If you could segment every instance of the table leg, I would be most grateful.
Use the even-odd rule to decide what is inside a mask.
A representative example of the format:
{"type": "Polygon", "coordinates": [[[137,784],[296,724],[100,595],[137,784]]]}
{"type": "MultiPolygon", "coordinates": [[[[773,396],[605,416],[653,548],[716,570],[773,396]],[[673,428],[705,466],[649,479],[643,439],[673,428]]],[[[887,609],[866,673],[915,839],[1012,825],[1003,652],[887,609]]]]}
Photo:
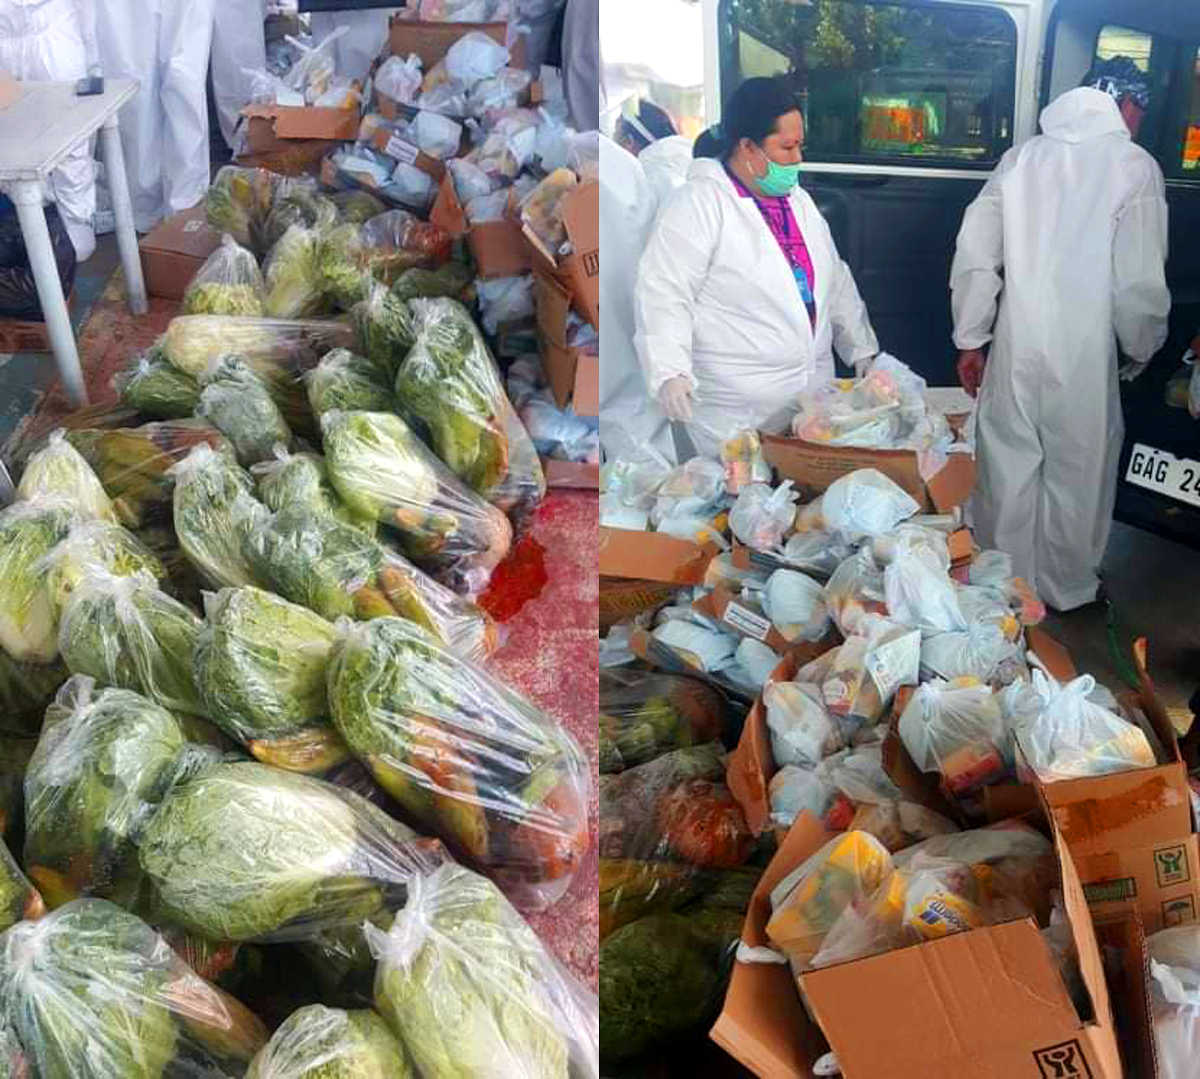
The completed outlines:
{"type": "Polygon", "coordinates": [[[44,212],[41,182],[25,181],[13,184],[8,192],[15,205],[22,234],[31,266],[50,342],[66,392],[73,405],[81,407],[88,403],[78,354],[44,212]]]}
{"type": "Polygon", "coordinates": [[[115,229],[131,310],[136,315],[145,314],[149,309],[142,271],[121,143],[117,116],[113,114],[104,124],[101,131],[101,147],[115,220],[115,229]]]}

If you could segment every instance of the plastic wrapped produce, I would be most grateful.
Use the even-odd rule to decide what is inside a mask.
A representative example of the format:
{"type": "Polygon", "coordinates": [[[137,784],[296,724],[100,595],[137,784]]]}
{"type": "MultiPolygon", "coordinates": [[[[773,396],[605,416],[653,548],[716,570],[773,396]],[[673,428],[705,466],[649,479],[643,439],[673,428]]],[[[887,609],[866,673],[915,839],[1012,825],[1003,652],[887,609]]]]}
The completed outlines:
{"type": "Polygon", "coordinates": [[[0,931],[6,930],[13,925],[23,920],[35,921],[45,915],[46,909],[43,899],[25,876],[13,855],[4,843],[0,841],[0,931]]]}
{"type": "Polygon", "coordinates": [[[207,221],[214,229],[231,235],[238,244],[261,256],[267,249],[265,226],[280,179],[278,175],[265,169],[225,166],[219,170],[206,196],[207,221]]]}
{"type": "Polygon", "coordinates": [[[1143,731],[1123,718],[1087,699],[1095,689],[1095,680],[1090,676],[1081,676],[1062,686],[1053,685],[1040,670],[1034,670],[1031,675],[1035,691],[1044,703],[1040,712],[1016,723],[1015,734],[1024,762],[1042,782],[1105,774],[1155,766],[1156,761],[1153,751],[1143,731]]]}
{"type": "Polygon", "coordinates": [[[120,526],[104,520],[91,519],[75,523],[65,538],[57,544],[46,558],[44,566],[53,603],[61,616],[73,592],[99,570],[121,578],[143,573],[155,581],[162,581],[166,576],[166,570],[159,558],[133,534],[120,526]]]}
{"type": "Polygon", "coordinates": [[[263,315],[264,280],[256,258],[252,252],[238,244],[231,235],[225,234],[219,247],[206,260],[193,278],[184,294],[180,313],[187,314],[239,315],[258,316],[263,315]]]}
{"type": "Polygon", "coordinates": [[[182,722],[165,708],[127,689],[97,689],[92,679],[78,674],[63,685],[48,712],[25,778],[26,819],[25,866],[50,907],[56,907],[83,894],[96,894],[131,907],[143,898],[143,882],[136,855],[135,838],[151,809],[177,777],[209,760],[210,751],[188,741],[182,722]]]}
{"type": "Polygon", "coordinates": [[[332,226],[340,214],[334,201],[321,193],[313,181],[309,177],[281,178],[264,228],[265,254],[269,252],[291,227],[327,229],[332,226]]]}
{"type": "Polygon", "coordinates": [[[806,574],[787,569],[778,569],[769,577],[762,599],[763,610],[783,637],[790,643],[819,641],[829,631],[830,622],[824,599],[823,587],[806,574]]]}
{"type": "Polygon", "coordinates": [[[344,349],[336,349],[328,353],[315,368],[306,375],[308,398],[315,414],[319,415],[331,410],[390,411],[395,403],[389,371],[382,369],[373,361],[344,349]]]}
{"type": "Polygon", "coordinates": [[[62,615],[59,640],[63,657],[72,673],[92,676],[102,684],[133,690],[174,711],[202,715],[207,713],[196,684],[192,655],[203,623],[188,608],[158,589],[153,578],[141,572],[126,577],[93,571],[75,590],[62,615]]]}
{"type": "Polygon", "coordinates": [[[1164,929],[1148,937],[1147,944],[1150,960],[1150,997],[1157,1068],[1160,1079],[1192,1079],[1200,1046],[1200,929],[1193,924],[1164,929]]]}
{"type": "Polygon", "coordinates": [[[60,429],[51,433],[45,447],[33,454],[26,463],[16,490],[16,499],[24,501],[39,501],[47,499],[61,499],[71,503],[82,517],[116,522],[114,508],[100,481],[87,462],[66,438],[66,432],[60,429]]]}
{"type": "Polygon", "coordinates": [[[373,537],[376,531],[376,519],[355,513],[344,505],[330,483],[324,459],[317,454],[301,452],[292,453],[277,444],[272,459],[260,462],[251,467],[259,498],[268,509],[276,513],[290,507],[298,507],[317,515],[331,517],[344,524],[351,525],[373,537]]]}
{"type": "Polygon", "coordinates": [[[721,733],[724,708],[722,698],[715,690],[694,678],[663,673],[613,669],[601,671],[599,695],[600,767],[601,772],[615,772],[644,763],[670,750],[717,739],[721,733]]]}
{"type": "Polygon", "coordinates": [[[194,656],[196,677],[205,705],[204,713],[233,738],[246,745],[257,759],[292,771],[324,772],[347,758],[347,751],[327,720],[326,671],[336,636],[333,626],[314,612],[256,588],[227,588],[206,596],[206,623],[200,634],[194,656]]]}
{"type": "Polygon", "coordinates": [[[172,366],[156,347],[136,356],[129,367],[114,377],[114,388],[124,403],[137,411],[158,419],[186,418],[192,415],[199,400],[200,388],[196,379],[172,366]]]}
{"type": "Polygon", "coordinates": [[[366,265],[374,275],[384,281],[393,281],[408,269],[419,268],[433,271],[447,261],[451,255],[453,243],[451,236],[438,226],[421,220],[406,210],[393,209],[373,217],[363,225],[361,234],[362,256],[366,265]]]}
{"type": "Polygon", "coordinates": [[[397,277],[390,290],[394,301],[401,302],[417,298],[450,297],[467,303],[473,279],[470,269],[460,262],[448,262],[433,270],[416,267],[405,270],[397,277]]]}
{"type": "Polygon", "coordinates": [[[494,360],[467,310],[452,299],[414,300],[409,305],[416,323],[417,341],[399,368],[395,386],[398,409],[414,427],[427,435],[430,445],[457,476],[473,490],[502,509],[528,508],[545,494],[545,482],[537,455],[505,392],[494,360]]]}
{"type": "Polygon", "coordinates": [[[568,1075],[599,1079],[596,999],[549,956],[540,940],[492,883],[462,867],[447,864],[411,883],[407,902],[387,932],[369,926],[365,932],[378,963],[375,985],[375,1006],[402,1043],[418,1074],[445,1076],[489,1075],[498,1079],[560,1079],[568,1075]]]}
{"type": "Polygon", "coordinates": [[[266,507],[255,499],[253,483],[240,467],[205,446],[199,446],[170,470],[175,480],[174,505],[174,525],[181,549],[213,587],[227,587],[257,583],[245,551],[246,541],[264,525],[269,515],[266,507]]]}
{"type": "Polygon", "coordinates": [[[324,255],[321,233],[317,228],[291,225],[273,246],[265,262],[265,292],[263,314],[274,319],[299,319],[308,318],[328,312],[330,306],[324,287],[321,261],[324,255]]]}
{"type": "Polygon", "coordinates": [[[408,302],[376,282],[369,290],[367,297],[353,308],[352,315],[361,352],[380,369],[389,371],[392,379],[416,341],[416,327],[408,302]]]}
{"type": "Polygon", "coordinates": [[[795,513],[796,496],[792,491],[791,481],[787,481],[774,490],[765,484],[749,484],[742,488],[729,515],[730,528],[735,536],[745,545],[760,551],[770,551],[782,545],[783,537],[791,530],[795,513]]]}
{"type": "Polygon", "coordinates": [[[796,682],[773,682],[763,689],[763,702],[766,708],[774,761],[779,766],[791,764],[812,767],[831,754],[843,748],[843,735],[839,725],[827,712],[818,685],[796,682]]]}
{"type": "Polygon", "coordinates": [[[330,193],[329,197],[337,208],[339,220],[346,223],[361,224],[386,211],[384,203],[368,192],[356,189],[330,193]]]}
{"type": "Polygon", "coordinates": [[[989,686],[979,684],[959,685],[933,680],[917,687],[899,719],[899,734],[912,759],[922,771],[940,773],[944,787],[953,795],[961,797],[1009,776],[1010,768],[1007,730],[999,703],[989,686]]]}
{"type": "Polygon", "coordinates": [[[297,1010],[279,1028],[251,1063],[245,1079],[409,1079],[414,1075],[403,1049],[382,1018],[372,1011],[331,1009],[322,1005],[310,1005],[297,1010]]]}
{"type": "Polygon", "coordinates": [[[293,438],[286,421],[264,384],[237,356],[229,355],[219,360],[212,371],[206,376],[197,409],[197,415],[209,421],[230,440],[240,464],[247,467],[260,461],[271,459],[275,445],[289,446],[293,438]]]}
{"type": "Polygon", "coordinates": [[[566,889],[587,848],[587,764],[576,744],[551,718],[477,666],[457,658],[429,634],[402,618],[380,618],[344,627],[329,670],[329,699],[334,722],[351,750],[371,769],[377,781],[416,819],[430,827],[532,904],[552,902],[566,889]]]}
{"type": "Polygon", "coordinates": [[[281,509],[266,526],[255,534],[248,549],[258,574],[274,590],[292,602],[301,604],[330,620],[347,615],[362,620],[396,614],[425,629],[460,657],[482,661],[499,647],[499,630],[483,609],[430,578],[400,556],[355,527],[302,506],[281,509]]]}
{"type": "Polygon", "coordinates": [[[919,512],[920,507],[914,499],[885,475],[874,469],[860,469],[842,476],[835,480],[817,500],[803,507],[797,516],[796,527],[798,531],[823,531],[834,532],[851,542],[870,536],[877,536],[891,531],[903,521],[919,512]]]}
{"type": "Polygon", "coordinates": [[[325,930],[358,926],[404,894],[406,882],[444,857],[437,842],[417,840],[412,832],[358,795],[315,778],[248,761],[226,761],[206,768],[172,787],[139,836],[138,852],[142,869],[154,886],[156,908],[169,921],[212,940],[313,941],[325,930]]]}
{"type": "Polygon", "coordinates": [[[72,503],[57,498],[17,502],[0,512],[0,645],[10,658],[19,663],[49,664],[57,657],[58,614],[53,593],[46,576],[46,559],[56,544],[68,535],[71,527],[80,519],[72,503]]]}
{"type": "Polygon", "coordinates": [[[479,591],[511,547],[512,529],[503,513],[466,488],[421,442],[398,416],[383,413],[330,411],[321,417],[327,466],[333,486],[353,511],[371,515],[400,532],[404,549],[411,559],[460,591],[479,591]]]}
{"type": "Polygon", "coordinates": [[[69,904],[37,922],[24,922],[0,938],[0,991],[8,1018],[39,1076],[79,1079],[155,1079],[174,1074],[216,1079],[237,1079],[268,1037],[262,1022],[236,1000],[192,972],[159,934],[137,917],[104,900],[83,899],[69,904]]]}

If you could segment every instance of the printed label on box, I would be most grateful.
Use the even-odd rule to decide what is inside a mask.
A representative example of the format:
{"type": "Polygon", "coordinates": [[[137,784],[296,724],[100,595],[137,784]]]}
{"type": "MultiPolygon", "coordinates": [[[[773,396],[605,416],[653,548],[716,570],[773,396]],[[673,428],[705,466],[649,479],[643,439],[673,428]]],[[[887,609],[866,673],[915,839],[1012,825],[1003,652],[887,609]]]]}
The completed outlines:
{"type": "Polygon", "coordinates": [[[731,600],[728,604],[722,617],[723,621],[739,632],[758,640],[764,640],[771,628],[771,622],[766,618],[731,600]]]}
{"type": "Polygon", "coordinates": [[[397,135],[393,135],[388,141],[385,148],[385,154],[409,165],[414,164],[420,151],[418,147],[397,135]]]}
{"type": "Polygon", "coordinates": [[[1097,903],[1128,901],[1137,897],[1137,890],[1135,878],[1130,877],[1090,883],[1082,885],[1088,904],[1097,903]]]}
{"type": "Polygon", "coordinates": [[[1189,864],[1185,844],[1180,844],[1154,850],[1154,862],[1157,882],[1160,887],[1164,887],[1187,882],[1190,878],[1189,864]]]}
{"type": "Polygon", "coordinates": [[[1163,923],[1165,927],[1172,927],[1197,921],[1194,897],[1189,895],[1163,901],[1162,910],[1163,923]]]}
{"type": "Polygon", "coordinates": [[[1072,1040],[1034,1051],[1034,1060],[1038,1067],[1041,1079],[1093,1079],[1093,1074],[1083,1053],[1080,1043],[1076,1040],[1072,1040]]]}
{"type": "Polygon", "coordinates": [[[182,231],[186,233],[198,232],[207,226],[207,222],[197,219],[193,219],[186,222],[183,227],[182,231]]]}

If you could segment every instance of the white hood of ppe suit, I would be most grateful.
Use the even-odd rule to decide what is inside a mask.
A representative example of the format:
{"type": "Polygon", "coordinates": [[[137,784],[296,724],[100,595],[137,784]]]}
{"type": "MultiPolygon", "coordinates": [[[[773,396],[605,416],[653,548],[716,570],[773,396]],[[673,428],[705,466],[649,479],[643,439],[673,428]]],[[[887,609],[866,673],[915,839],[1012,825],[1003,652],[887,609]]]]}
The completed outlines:
{"type": "Polygon", "coordinates": [[[833,349],[850,365],[878,353],[878,343],[850,271],[839,255],[828,226],[809,194],[799,187],[789,200],[814,266],[815,327],[803,303],[791,267],[752,199],[741,197],[720,162],[702,158],[691,163],[688,180],[664,206],[639,265],[635,303],[638,355],[650,392],[655,395],[667,379],[681,375],[693,381],[694,418],[688,429],[699,453],[716,457],[721,440],[745,428],[766,426],[777,431],[787,422],[798,394],[814,383],[831,380],[835,374],[833,349]]]}
{"type": "Polygon", "coordinates": [[[1162,174],[1153,158],[1133,142],[1112,97],[1091,88],[1077,88],[1056,99],[1041,114],[1045,133],[1009,150],[964,216],[951,273],[955,343],[961,350],[992,344],[979,401],[977,446],[979,473],[974,512],[982,544],[1009,552],[1017,569],[1054,608],[1071,609],[1095,597],[1098,568],[1109,534],[1123,430],[1117,384],[1117,344],[1131,360],[1147,361],[1165,341],[1170,298],[1164,279],[1168,216],[1162,174]]]}
{"type": "Polygon", "coordinates": [[[675,135],[659,139],[645,148],[638,157],[654,195],[657,207],[660,211],[674,192],[685,183],[692,163],[693,141],[684,136],[675,135]]]}

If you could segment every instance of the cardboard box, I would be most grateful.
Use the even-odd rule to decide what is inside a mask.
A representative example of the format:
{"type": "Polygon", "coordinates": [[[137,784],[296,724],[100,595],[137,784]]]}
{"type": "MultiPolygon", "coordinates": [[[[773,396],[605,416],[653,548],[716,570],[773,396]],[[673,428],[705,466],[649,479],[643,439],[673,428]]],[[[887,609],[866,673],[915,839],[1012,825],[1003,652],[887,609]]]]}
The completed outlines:
{"type": "Polygon", "coordinates": [[[871,467],[885,474],[913,497],[925,512],[947,513],[966,502],[976,483],[974,458],[966,454],[951,454],[945,467],[928,481],[921,479],[916,452],[907,450],[877,450],[849,447],[835,447],[784,436],[760,433],[764,457],[784,479],[792,479],[803,500],[811,500],[825,490],[833,481],[850,472],[871,467]]]}
{"type": "Polygon", "coordinates": [[[1094,912],[1102,914],[1137,909],[1146,933],[1197,921],[1197,907],[1200,900],[1200,851],[1195,834],[1187,834],[1173,841],[1082,856],[1077,860],[1085,895],[1094,912]]]}
{"type": "Polygon", "coordinates": [[[658,581],[681,587],[701,583],[709,562],[717,550],[712,544],[701,545],[665,534],[621,529],[601,526],[599,530],[599,572],[601,576],[658,581]]]}
{"type": "Polygon", "coordinates": [[[206,206],[202,203],[195,207],[175,214],[163,220],[139,242],[139,249],[147,292],[151,295],[176,300],[181,299],[195,274],[207,259],[220,245],[220,233],[208,226],[206,206]]]}
{"type": "MultiPolygon", "coordinates": [[[[1097,942],[1075,869],[1064,842],[1055,836],[1065,908],[1080,959],[1081,974],[1091,1002],[1091,1014],[1080,1016],[1070,998],[1054,957],[1031,918],[978,929],[802,975],[800,980],[809,1006],[806,1012],[787,965],[736,961],[722,1012],[710,1036],[748,1069],[764,1079],[806,1079],[826,1044],[835,1052],[845,1079],[962,1079],[967,1076],[1114,1079],[1123,1075],[1114,1020],[1097,942]]],[[[765,928],[770,916],[769,892],[830,837],[809,814],[800,815],[755,889],[741,938],[748,947],[769,946],[765,928]]]]}
{"type": "Polygon", "coordinates": [[[523,230],[535,272],[558,282],[571,298],[572,306],[595,327],[599,329],[599,185],[593,181],[579,185],[563,198],[562,207],[565,230],[573,248],[573,253],[560,258],[546,249],[533,231],[526,225],[523,230]]]}
{"type": "Polygon", "coordinates": [[[601,576],[599,585],[598,616],[600,630],[605,632],[617,623],[649,611],[653,611],[671,601],[678,587],[669,583],[606,577],[601,576]]]}
{"type": "Polygon", "coordinates": [[[269,151],[257,153],[242,153],[236,159],[236,163],[244,167],[256,167],[287,176],[318,175],[324,158],[341,144],[337,142],[326,140],[279,140],[276,148],[269,151]]]}
{"type": "MultiPolygon", "coordinates": [[[[522,238],[520,226],[513,215],[501,220],[470,225],[456,193],[452,179],[448,173],[443,176],[429,219],[455,238],[465,238],[479,277],[486,279],[517,276],[528,272],[531,265],[529,252],[522,238]]],[[[515,214],[515,207],[510,206],[510,212],[515,214]]]]}
{"type": "Polygon", "coordinates": [[[351,141],[357,139],[360,116],[356,109],[267,105],[248,105],[241,110],[247,122],[247,148],[251,154],[271,153],[280,150],[280,143],[292,140],[316,140],[332,142],[351,141]]]}
{"type": "Polygon", "coordinates": [[[542,457],[541,461],[548,486],[552,488],[575,488],[599,490],[599,465],[595,463],[566,461],[542,457]]]}
{"type": "MultiPolygon", "coordinates": [[[[424,21],[393,16],[389,22],[389,45],[391,54],[406,58],[411,54],[416,54],[422,62],[422,71],[426,74],[443,59],[451,47],[462,37],[471,32],[485,33],[502,45],[508,45],[509,27],[506,22],[480,23],[457,23],[424,21]]],[[[510,55],[509,67],[525,67],[524,37],[518,36],[513,44],[509,45],[510,55]]]]}
{"type": "MultiPolygon", "coordinates": [[[[0,318],[0,354],[5,354],[21,352],[29,353],[48,352],[52,349],[45,321],[7,318],[0,318]]],[[[73,292],[66,297],[68,306],[72,303],[73,292]]]]}
{"type": "Polygon", "coordinates": [[[445,162],[421,151],[416,145],[389,128],[381,127],[376,130],[372,136],[371,141],[375,149],[397,161],[409,163],[432,177],[436,184],[441,185],[448,175],[445,162]]]}
{"type": "Polygon", "coordinates": [[[1144,929],[1136,913],[1099,914],[1092,908],[1092,923],[1102,950],[1107,985],[1117,1026],[1118,1039],[1127,1075],[1152,1079],[1158,1074],[1154,1040],[1150,987],[1149,962],[1144,929]]]}
{"type": "Polygon", "coordinates": [[[691,605],[696,611],[719,622],[729,630],[743,637],[748,637],[763,643],[782,657],[792,646],[773,625],[758,605],[736,596],[723,585],[718,585],[713,590],[691,605]]]}
{"type": "Polygon", "coordinates": [[[571,303],[571,296],[553,277],[539,271],[534,273],[534,291],[539,344],[542,361],[555,401],[562,408],[571,407],[578,416],[596,416],[599,412],[599,355],[594,346],[574,347],[567,343],[567,321],[571,303]]]}

